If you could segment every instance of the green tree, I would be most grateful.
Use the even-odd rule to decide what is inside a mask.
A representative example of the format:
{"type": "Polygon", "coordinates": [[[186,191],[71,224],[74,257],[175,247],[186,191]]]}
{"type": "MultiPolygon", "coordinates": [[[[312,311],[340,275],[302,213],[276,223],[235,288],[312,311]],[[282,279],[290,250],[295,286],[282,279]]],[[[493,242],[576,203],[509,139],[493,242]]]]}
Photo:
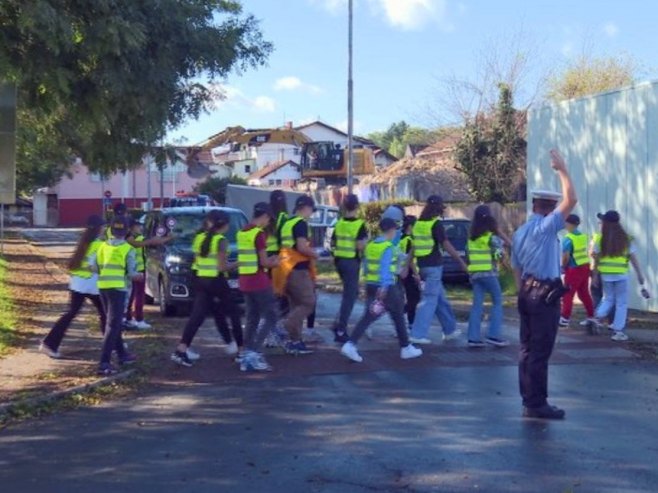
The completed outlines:
{"type": "Polygon", "coordinates": [[[430,144],[436,141],[441,134],[441,129],[435,130],[409,126],[404,120],[396,123],[391,124],[385,132],[375,132],[368,135],[369,139],[398,158],[402,157],[406,151],[407,145],[430,144]]]}
{"type": "Polygon", "coordinates": [[[639,65],[631,56],[624,56],[594,57],[583,55],[569,64],[559,73],[549,80],[547,98],[553,101],[560,101],[613,90],[632,84],[636,79],[639,69],[639,65]]]}
{"type": "Polygon", "coordinates": [[[216,202],[220,204],[226,204],[226,192],[228,184],[247,185],[247,181],[244,179],[236,176],[232,176],[227,178],[214,177],[212,176],[194,186],[194,191],[198,193],[208,195],[216,202]]]}
{"type": "Polygon", "coordinates": [[[368,135],[367,137],[380,147],[390,152],[391,145],[396,138],[400,140],[409,128],[409,125],[404,121],[391,124],[385,132],[375,132],[368,135]]]}
{"type": "Polygon", "coordinates": [[[125,169],[138,162],[143,154],[161,141],[168,131],[210,109],[222,95],[214,83],[230,74],[263,64],[272,49],[271,44],[263,40],[258,23],[253,16],[244,14],[238,0],[148,0],[118,2],[114,0],[4,0],[0,5],[0,70],[4,78],[17,84],[19,91],[17,158],[21,188],[26,189],[53,184],[59,179],[73,156],[81,157],[93,171],[108,172],[125,169]]]}
{"type": "Polygon", "coordinates": [[[521,172],[525,164],[526,142],[522,134],[525,115],[515,110],[513,106],[512,92],[507,84],[501,84],[498,105],[491,114],[480,114],[465,124],[461,138],[456,147],[455,158],[461,171],[467,176],[472,194],[478,201],[506,203],[513,200],[517,191],[521,172]]]}

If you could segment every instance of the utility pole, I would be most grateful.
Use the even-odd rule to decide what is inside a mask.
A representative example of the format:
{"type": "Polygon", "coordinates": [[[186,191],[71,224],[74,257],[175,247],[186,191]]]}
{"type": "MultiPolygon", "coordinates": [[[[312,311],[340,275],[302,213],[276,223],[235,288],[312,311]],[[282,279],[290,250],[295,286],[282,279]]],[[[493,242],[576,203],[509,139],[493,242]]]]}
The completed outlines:
{"type": "Polygon", "coordinates": [[[353,175],[354,163],[353,140],[353,0],[349,0],[348,5],[349,12],[348,13],[348,166],[347,181],[348,193],[353,193],[353,175]]]}

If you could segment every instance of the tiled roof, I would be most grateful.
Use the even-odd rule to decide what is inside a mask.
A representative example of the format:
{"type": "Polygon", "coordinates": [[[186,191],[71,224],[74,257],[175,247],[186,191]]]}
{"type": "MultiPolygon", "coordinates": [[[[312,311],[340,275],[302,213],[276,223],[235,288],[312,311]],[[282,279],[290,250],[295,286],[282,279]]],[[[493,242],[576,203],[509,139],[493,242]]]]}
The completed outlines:
{"type": "Polygon", "coordinates": [[[249,179],[262,179],[271,174],[284,167],[289,164],[296,167],[299,165],[291,160],[281,160],[270,164],[256,171],[249,176],[249,179]]]}

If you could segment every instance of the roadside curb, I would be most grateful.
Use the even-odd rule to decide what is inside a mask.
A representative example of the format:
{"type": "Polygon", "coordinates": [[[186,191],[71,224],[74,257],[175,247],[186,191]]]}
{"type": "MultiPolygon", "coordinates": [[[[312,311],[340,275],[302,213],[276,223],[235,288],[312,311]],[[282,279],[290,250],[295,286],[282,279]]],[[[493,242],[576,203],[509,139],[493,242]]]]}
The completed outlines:
{"type": "Polygon", "coordinates": [[[73,394],[85,394],[97,388],[117,382],[124,381],[131,377],[137,372],[134,368],[126,371],[88,383],[55,392],[51,394],[13,401],[6,403],[0,405],[0,419],[10,415],[12,411],[23,406],[32,407],[54,402],[61,400],[73,394]]]}

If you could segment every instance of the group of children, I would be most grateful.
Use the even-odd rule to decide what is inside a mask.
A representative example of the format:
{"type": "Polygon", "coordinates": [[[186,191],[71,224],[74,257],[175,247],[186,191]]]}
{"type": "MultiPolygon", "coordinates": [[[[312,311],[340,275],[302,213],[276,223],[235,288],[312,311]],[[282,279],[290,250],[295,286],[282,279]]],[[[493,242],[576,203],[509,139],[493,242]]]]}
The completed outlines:
{"type": "MultiPolygon", "coordinates": [[[[453,257],[469,275],[473,289],[473,302],[468,323],[468,347],[506,347],[509,343],[502,337],[503,301],[498,272],[511,242],[500,230],[489,206],[479,205],[473,213],[464,261],[447,238],[441,220],[445,208],[441,196],[430,195],[419,217],[405,215],[404,206],[392,205],[385,210],[371,240],[365,221],[358,217],[359,199],[352,194],[345,196],[332,240],[332,255],[343,286],[341,305],[333,327],[334,341],[341,344],[340,354],[355,362],[364,361],[357,344],[375,321],[387,311],[395,327],[402,360],[422,356],[420,345],[432,343],[427,336],[435,315],[442,327],[444,341],[461,336],[442,282],[444,252],[453,257]],[[359,296],[361,276],[365,281],[366,302],[363,314],[351,332],[347,324],[359,296]],[[485,296],[489,294],[492,303],[487,336],[482,338],[481,323],[485,296]]],[[[292,216],[287,214],[285,193],[273,191],[269,202],[255,204],[249,224],[237,233],[237,261],[230,261],[227,234],[230,223],[229,216],[220,210],[210,210],[193,242],[194,298],[192,311],[170,360],[188,368],[201,356],[190,347],[196,334],[207,315],[212,315],[229,355],[234,356],[242,371],[268,371],[272,369],[261,351],[267,340],[295,356],[313,353],[302,339],[304,321],[315,312],[315,280],[317,253],[312,244],[309,220],[316,207],[311,196],[298,197],[292,216]],[[228,283],[228,273],[236,269],[245,302],[246,320],[243,334],[241,314],[228,283]]],[[[145,257],[144,247],[170,241],[170,236],[145,240],[139,223],[129,221],[121,204],[117,206],[109,226],[100,216],[91,216],[69,263],[70,277],[70,306],[42,341],[40,350],[53,358],[60,358],[59,347],[66,331],[87,298],[96,307],[104,336],[98,372],[104,376],[117,372],[110,359],[114,352],[120,366],[135,361],[135,356],[128,351],[121,334],[124,327],[142,329],[149,327],[143,319],[145,257]]],[[[579,294],[589,317],[582,323],[601,323],[609,316],[614,340],[624,341],[627,310],[629,264],[634,266],[641,286],[644,281],[632,238],[622,229],[617,211],[600,214],[601,231],[590,239],[577,228],[581,220],[575,215],[568,216],[562,262],[566,284],[570,289],[563,301],[561,326],[569,325],[574,295],[579,294]],[[595,305],[590,294],[589,278],[593,292],[598,289],[603,293],[595,305]]]]}

